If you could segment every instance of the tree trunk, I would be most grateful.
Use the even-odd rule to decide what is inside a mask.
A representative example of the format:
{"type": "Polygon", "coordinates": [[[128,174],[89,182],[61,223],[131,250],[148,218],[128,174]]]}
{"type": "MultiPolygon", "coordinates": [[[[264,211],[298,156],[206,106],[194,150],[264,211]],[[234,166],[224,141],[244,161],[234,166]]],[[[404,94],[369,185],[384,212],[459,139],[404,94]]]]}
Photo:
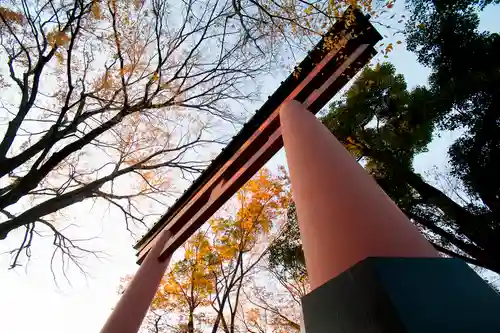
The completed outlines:
{"type": "Polygon", "coordinates": [[[194,333],[194,324],[193,311],[191,308],[189,311],[189,316],[187,326],[187,332],[190,333],[194,333]]]}
{"type": "Polygon", "coordinates": [[[490,215],[474,215],[455,202],[439,190],[427,183],[418,175],[410,170],[405,176],[409,185],[417,191],[421,197],[427,204],[435,206],[443,211],[447,215],[454,220],[454,223],[458,226],[457,230],[472,241],[478,247],[479,253],[474,250],[472,254],[469,247],[457,246],[463,251],[470,254],[482,263],[484,267],[494,271],[500,273],[500,259],[498,250],[499,246],[497,241],[499,238],[497,232],[489,226],[491,223],[490,215]]]}

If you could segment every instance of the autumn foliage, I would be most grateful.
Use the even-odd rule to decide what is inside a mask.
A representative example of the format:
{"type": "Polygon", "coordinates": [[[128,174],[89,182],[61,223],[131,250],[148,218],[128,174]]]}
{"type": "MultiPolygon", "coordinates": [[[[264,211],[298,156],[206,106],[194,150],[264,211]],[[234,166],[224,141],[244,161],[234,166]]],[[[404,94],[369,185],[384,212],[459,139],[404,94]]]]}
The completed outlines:
{"type": "Polygon", "coordinates": [[[0,50],[2,65],[0,69],[1,103],[6,119],[0,144],[0,241],[9,237],[17,238],[19,246],[10,249],[12,269],[30,259],[32,242],[40,236],[51,236],[55,247],[51,262],[69,259],[77,264],[79,259],[96,253],[85,249],[81,234],[70,221],[65,220],[71,206],[85,202],[104,211],[109,210],[125,228],[134,233],[154,222],[163,213],[177,186],[183,186],[205,168],[209,160],[209,153],[203,150],[221,143],[218,130],[227,122],[236,123],[242,121],[238,111],[230,108],[230,103],[242,103],[256,96],[256,91],[245,87],[253,77],[266,70],[257,49],[249,47],[246,38],[227,17],[233,9],[230,5],[208,0],[202,7],[198,1],[169,4],[162,1],[113,0],[39,1],[4,1],[0,6],[0,50]]]}
{"type": "MultiPolygon", "coordinates": [[[[161,332],[167,331],[186,332],[215,332],[219,330],[229,333],[267,325],[276,329],[288,326],[296,329],[299,325],[294,321],[283,323],[282,316],[277,316],[276,312],[283,311],[283,315],[293,316],[288,313],[293,312],[297,321],[298,304],[293,305],[292,296],[285,297],[276,295],[291,302],[272,308],[262,300],[261,295],[254,295],[255,286],[260,283],[258,276],[272,273],[265,268],[268,246],[280,231],[280,227],[291,199],[287,177],[282,169],[280,176],[272,174],[268,169],[263,169],[242,187],[230,203],[184,244],[180,259],[174,261],[165,275],[153,301],[146,325],[147,330],[161,332]],[[268,317],[264,323],[263,314],[268,311],[268,317]]],[[[276,292],[288,293],[287,289],[277,286],[276,292]]],[[[278,285],[280,280],[274,279],[278,285]]]]}

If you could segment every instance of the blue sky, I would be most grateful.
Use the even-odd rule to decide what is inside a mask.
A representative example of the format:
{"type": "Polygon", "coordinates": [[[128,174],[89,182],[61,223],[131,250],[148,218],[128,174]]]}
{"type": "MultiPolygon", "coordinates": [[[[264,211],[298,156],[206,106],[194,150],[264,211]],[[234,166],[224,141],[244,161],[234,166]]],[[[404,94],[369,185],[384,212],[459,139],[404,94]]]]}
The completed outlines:
{"type": "MultiPolygon", "coordinates": [[[[90,275],[86,280],[75,271],[70,271],[69,274],[73,282],[71,286],[65,284],[59,287],[55,286],[46,262],[37,261],[36,253],[26,272],[22,269],[7,272],[8,256],[0,256],[0,282],[0,303],[2,323],[2,332],[11,333],[34,332],[98,332],[118,298],[116,293],[121,277],[134,272],[136,268],[134,252],[132,248],[133,241],[121,225],[112,220],[122,217],[110,216],[98,209],[91,210],[90,205],[82,204],[74,208],[75,218],[89,222],[87,227],[100,235],[99,245],[108,253],[108,257],[101,262],[94,262],[88,269],[90,275]]],[[[409,87],[426,84],[429,71],[417,63],[414,55],[406,50],[404,43],[397,46],[387,59],[379,58],[375,60],[387,60],[394,63],[399,73],[404,74],[409,87]]],[[[415,159],[415,170],[423,173],[435,166],[445,170],[447,148],[456,137],[456,133],[444,132],[429,145],[429,152],[422,154],[415,159]]],[[[481,16],[481,29],[500,32],[500,6],[487,8],[481,16]]],[[[279,83],[280,77],[262,79],[263,89],[271,93],[279,83]]],[[[286,163],[284,153],[280,152],[270,162],[268,166],[272,168],[277,165],[286,163]]],[[[51,244],[43,243],[35,250],[42,251],[51,244]]],[[[403,1],[396,4],[396,11],[402,12],[403,1]]],[[[8,244],[2,241],[0,251],[4,251],[8,244]]]]}

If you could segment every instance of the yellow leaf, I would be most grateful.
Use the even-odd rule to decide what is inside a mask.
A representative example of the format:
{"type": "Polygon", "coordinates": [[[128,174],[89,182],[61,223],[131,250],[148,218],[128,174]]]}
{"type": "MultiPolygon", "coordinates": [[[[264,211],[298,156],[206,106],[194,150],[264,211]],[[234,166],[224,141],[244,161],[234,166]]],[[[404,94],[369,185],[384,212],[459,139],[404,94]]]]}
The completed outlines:
{"type": "Polygon", "coordinates": [[[134,65],[130,64],[127,64],[123,66],[124,67],[120,69],[120,75],[122,75],[123,76],[133,72],[135,68],[134,65]]]}
{"type": "Polygon", "coordinates": [[[91,7],[92,16],[97,20],[99,20],[102,18],[100,6],[97,0],[93,0],[91,7]]]}
{"type": "Polygon", "coordinates": [[[55,55],[57,59],[59,65],[63,65],[64,61],[64,58],[62,53],[58,51],[54,53],[56,54],[55,55]]]}
{"type": "Polygon", "coordinates": [[[70,38],[65,32],[61,31],[52,31],[47,34],[47,39],[52,46],[63,46],[69,43],[70,39],[70,38]]]}
{"type": "Polygon", "coordinates": [[[260,316],[260,313],[258,309],[253,308],[248,311],[247,315],[249,322],[254,323],[258,321],[260,316]]]}
{"type": "Polygon", "coordinates": [[[136,10],[139,10],[142,5],[143,1],[144,0],[134,0],[134,6],[136,10]]]}
{"type": "Polygon", "coordinates": [[[101,86],[101,89],[108,89],[112,88],[113,84],[113,80],[111,76],[110,77],[109,72],[106,72],[103,78],[101,86]]]}
{"type": "MultiPolygon", "coordinates": [[[[4,7],[0,7],[0,13],[5,21],[8,21],[13,22],[18,24],[22,24],[23,23],[25,18],[22,14],[15,12],[9,9],[4,7]]],[[[3,21],[0,20],[0,25],[3,25],[3,21]]]]}

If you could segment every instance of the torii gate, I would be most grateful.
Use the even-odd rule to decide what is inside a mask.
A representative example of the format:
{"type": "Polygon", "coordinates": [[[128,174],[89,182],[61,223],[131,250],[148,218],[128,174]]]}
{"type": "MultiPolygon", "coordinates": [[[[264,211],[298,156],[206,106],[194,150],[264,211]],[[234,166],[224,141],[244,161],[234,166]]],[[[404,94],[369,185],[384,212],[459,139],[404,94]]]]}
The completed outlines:
{"type": "Polygon", "coordinates": [[[285,148],[310,284],[312,292],[302,299],[306,333],[347,332],[500,332],[500,321],[494,313],[500,311],[500,298],[461,260],[439,258],[439,254],[375,182],[334,137],[314,116],[375,54],[374,45],[382,38],[361,11],[349,9],[276,91],[211,164],[168,211],[137,244],[139,269],[100,333],[136,333],[150,305],[173,252],[184,242],[281,148],[285,148]],[[472,288],[473,292],[464,296],[464,288],[472,288]],[[333,39],[336,47],[329,47],[333,39]]]}

